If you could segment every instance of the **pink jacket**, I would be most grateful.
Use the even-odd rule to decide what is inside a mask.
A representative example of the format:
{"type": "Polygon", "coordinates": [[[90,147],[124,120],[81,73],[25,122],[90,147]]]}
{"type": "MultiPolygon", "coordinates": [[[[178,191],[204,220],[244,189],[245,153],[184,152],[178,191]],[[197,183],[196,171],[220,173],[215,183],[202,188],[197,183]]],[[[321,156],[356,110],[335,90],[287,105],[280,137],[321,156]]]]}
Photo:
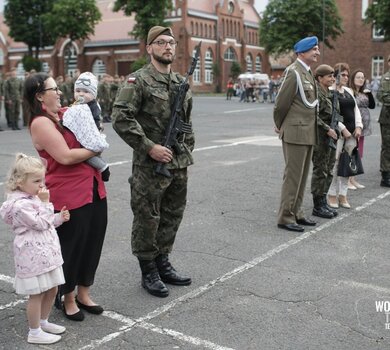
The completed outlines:
{"type": "Polygon", "coordinates": [[[37,276],[63,265],[63,260],[59,240],[55,228],[63,223],[60,213],[54,214],[54,209],[52,203],[44,203],[39,198],[20,191],[15,191],[7,195],[7,200],[3,203],[0,209],[0,215],[6,224],[11,225],[16,236],[13,245],[16,276],[20,278],[27,278],[37,276]]]}

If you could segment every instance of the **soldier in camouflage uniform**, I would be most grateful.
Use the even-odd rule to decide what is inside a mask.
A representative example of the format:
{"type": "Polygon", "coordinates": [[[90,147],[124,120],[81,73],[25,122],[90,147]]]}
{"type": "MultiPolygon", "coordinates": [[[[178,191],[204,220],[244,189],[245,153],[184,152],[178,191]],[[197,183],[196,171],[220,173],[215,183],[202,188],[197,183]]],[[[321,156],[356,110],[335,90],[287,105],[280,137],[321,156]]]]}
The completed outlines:
{"type": "MultiPolygon", "coordinates": [[[[151,63],[131,74],[126,85],[120,90],[114,104],[113,117],[113,127],[122,139],[134,149],[132,175],[129,180],[131,187],[131,205],[134,216],[132,231],[132,252],[138,258],[142,273],[142,285],[150,294],[160,297],[167,297],[169,292],[165,284],[186,285],[191,284],[191,278],[179,274],[169,262],[168,255],[172,250],[176,234],[182,219],[186,204],[187,190],[187,167],[194,163],[191,153],[194,147],[194,133],[182,134],[178,140],[183,152],[178,154],[160,144],[171,116],[171,105],[179,85],[183,78],[178,74],[171,71],[171,64],[175,55],[176,43],[171,28],[157,26],[150,29],[148,36],[146,49],[151,58],[151,63]],[[154,173],[155,161],[165,163],[172,175],[170,178],[154,173]]],[[[191,123],[190,115],[192,107],[192,98],[189,90],[184,99],[181,117],[184,122],[191,123]]]]}
{"type": "MultiPolygon", "coordinates": [[[[380,166],[380,170],[382,174],[382,179],[380,185],[386,187],[390,187],[390,70],[382,76],[377,96],[378,100],[382,103],[382,108],[380,113],[379,120],[381,132],[381,138],[382,142],[381,147],[380,166]]],[[[390,54],[387,61],[390,68],[390,54]]]]}
{"type": "Polygon", "coordinates": [[[20,130],[18,124],[22,94],[22,84],[21,80],[17,78],[17,73],[15,67],[11,71],[10,78],[5,82],[4,87],[4,96],[5,102],[9,108],[9,120],[12,130],[20,130]]]}
{"type": "Polygon", "coordinates": [[[109,81],[110,77],[108,74],[104,74],[102,79],[102,83],[99,84],[98,91],[98,101],[101,107],[102,111],[103,122],[111,122],[110,100],[110,85],[109,81]]]}
{"type": "Polygon", "coordinates": [[[314,148],[312,159],[313,167],[311,186],[311,192],[313,196],[313,200],[314,206],[312,214],[319,217],[326,218],[332,218],[337,215],[337,211],[327,205],[326,196],[333,177],[332,172],[336,158],[335,159],[336,151],[329,146],[329,138],[337,139],[337,134],[335,130],[330,128],[330,124],[332,119],[333,103],[333,95],[329,90],[335,81],[333,67],[322,63],[315,71],[315,77],[318,85],[319,114],[317,123],[318,131],[318,143],[314,148]]]}

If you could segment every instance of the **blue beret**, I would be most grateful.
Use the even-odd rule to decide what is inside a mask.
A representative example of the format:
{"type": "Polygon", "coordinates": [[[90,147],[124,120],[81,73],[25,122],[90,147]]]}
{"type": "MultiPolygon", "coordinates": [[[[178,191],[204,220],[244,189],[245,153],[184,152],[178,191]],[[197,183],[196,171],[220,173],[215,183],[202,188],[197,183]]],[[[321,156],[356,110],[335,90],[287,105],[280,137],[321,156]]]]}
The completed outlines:
{"type": "Polygon", "coordinates": [[[310,36],[312,37],[307,37],[299,41],[294,45],[294,49],[295,53],[299,53],[308,51],[318,44],[318,38],[315,36],[310,36]]]}

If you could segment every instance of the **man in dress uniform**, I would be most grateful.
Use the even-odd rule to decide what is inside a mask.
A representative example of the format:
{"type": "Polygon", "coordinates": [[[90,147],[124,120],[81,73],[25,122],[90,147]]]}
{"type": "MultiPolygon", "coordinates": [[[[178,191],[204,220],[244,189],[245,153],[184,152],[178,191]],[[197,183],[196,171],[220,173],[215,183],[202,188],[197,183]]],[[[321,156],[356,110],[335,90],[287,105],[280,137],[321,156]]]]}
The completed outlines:
{"type": "Polygon", "coordinates": [[[310,167],[314,146],[317,142],[317,89],[314,77],[309,66],[315,63],[320,54],[317,37],[311,36],[301,40],[294,45],[294,50],[297,55],[297,60],[286,68],[281,81],[281,85],[275,102],[274,113],[275,130],[279,133],[282,144],[285,164],[278,221],[279,228],[297,232],[304,232],[304,226],[315,226],[316,222],[305,218],[301,205],[303,200],[305,187],[310,167]]]}

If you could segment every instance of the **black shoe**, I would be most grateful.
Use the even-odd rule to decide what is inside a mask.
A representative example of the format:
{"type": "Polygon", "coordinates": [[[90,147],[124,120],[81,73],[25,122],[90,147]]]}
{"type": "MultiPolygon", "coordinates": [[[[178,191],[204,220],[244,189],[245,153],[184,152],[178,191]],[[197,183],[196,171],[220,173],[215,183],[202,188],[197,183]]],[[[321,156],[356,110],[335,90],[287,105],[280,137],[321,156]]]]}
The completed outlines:
{"type": "Polygon", "coordinates": [[[328,210],[327,209],[327,208],[323,206],[321,207],[314,207],[312,213],[313,216],[317,216],[318,217],[330,219],[334,217],[334,214],[328,210]]]}
{"type": "Polygon", "coordinates": [[[83,309],[88,312],[92,314],[98,315],[103,313],[104,309],[99,305],[88,306],[88,305],[83,304],[77,300],[77,297],[75,298],[77,306],[81,309],[83,309]]]}
{"type": "Polygon", "coordinates": [[[189,285],[193,282],[190,277],[180,275],[173,267],[169,261],[167,254],[161,254],[155,259],[158,270],[160,276],[162,281],[169,284],[183,286],[189,285]]]}
{"type": "Polygon", "coordinates": [[[322,206],[324,206],[329,212],[333,214],[333,218],[334,217],[338,216],[338,212],[337,209],[332,208],[328,205],[326,196],[328,195],[324,194],[321,198],[321,202],[322,206]]]}
{"type": "Polygon", "coordinates": [[[5,130],[0,127],[0,132],[3,131],[5,130]]]}
{"type": "Polygon", "coordinates": [[[390,179],[386,179],[388,178],[384,179],[382,177],[381,183],[380,181],[380,186],[385,187],[390,187],[390,179]]]}
{"type": "Polygon", "coordinates": [[[279,224],[277,225],[278,227],[279,228],[291,231],[298,232],[303,232],[305,228],[295,223],[291,223],[289,224],[279,224]]]}
{"type": "Polygon", "coordinates": [[[102,179],[104,182],[108,182],[110,177],[110,171],[108,166],[101,174],[102,174],[102,179]]]}
{"type": "Polygon", "coordinates": [[[73,321],[83,321],[84,319],[84,315],[82,311],[80,309],[77,313],[69,315],[66,313],[65,304],[62,304],[62,310],[66,318],[73,321]]]}
{"type": "Polygon", "coordinates": [[[161,297],[166,297],[169,295],[169,291],[161,279],[156,265],[155,261],[143,260],[139,260],[140,265],[142,273],[142,287],[150,294],[154,296],[161,297]]]}
{"type": "Polygon", "coordinates": [[[297,224],[307,226],[315,226],[316,224],[316,222],[309,219],[303,218],[296,220],[297,224]]]}

